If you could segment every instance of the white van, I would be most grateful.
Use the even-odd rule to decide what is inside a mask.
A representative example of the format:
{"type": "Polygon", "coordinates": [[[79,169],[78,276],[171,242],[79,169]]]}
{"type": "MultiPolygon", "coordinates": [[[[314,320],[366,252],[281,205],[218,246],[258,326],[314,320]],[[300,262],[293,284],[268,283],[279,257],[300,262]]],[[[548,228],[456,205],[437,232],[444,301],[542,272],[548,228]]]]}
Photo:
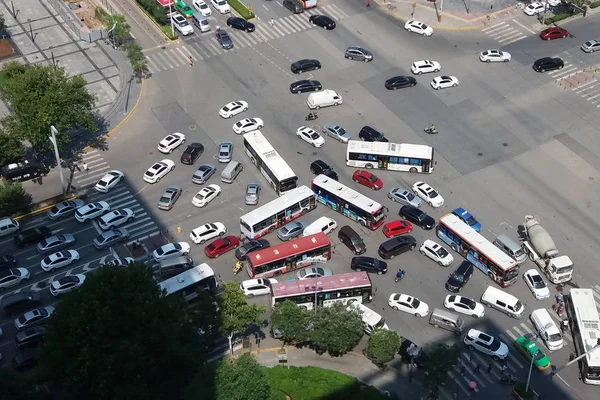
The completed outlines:
{"type": "Polygon", "coordinates": [[[343,103],[342,97],[333,90],[326,89],[324,90],[312,93],[308,97],[307,104],[310,109],[318,109],[322,107],[332,106],[339,105],[343,103]]]}
{"type": "Polygon", "coordinates": [[[0,237],[1,237],[16,233],[20,230],[20,226],[18,221],[11,218],[3,218],[5,219],[0,219],[0,237]]]}
{"type": "Polygon", "coordinates": [[[211,30],[208,20],[199,12],[194,12],[191,19],[194,25],[195,25],[199,28],[201,32],[207,32],[211,30]]]}
{"type": "Polygon", "coordinates": [[[561,349],[564,344],[562,335],[559,328],[546,309],[542,308],[533,311],[530,316],[531,321],[548,348],[548,349],[552,351],[561,349]]]}
{"type": "Polygon", "coordinates": [[[303,236],[309,236],[321,232],[328,234],[337,228],[337,224],[336,221],[328,217],[323,216],[319,218],[304,229],[303,236]]]}
{"type": "Polygon", "coordinates": [[[488,287],[481,297],[481,302],[486,305],[506,314],[514,318],[521,318],[525,310],[525,306],[514,296],[508,293],[489,285],[488,287]]]}
{"type": "Polygon", "coordinates": [[[361,312],[363,322],[366,324],[364,329],[366,334],[370,335],[375,329],[380,328],[384,329],[389,330],[389,328],[385,322],[382,316],[377,313],[369,308],[362,304],[357,302],[352,302],[347,308],[353,307],[361,312]]]}

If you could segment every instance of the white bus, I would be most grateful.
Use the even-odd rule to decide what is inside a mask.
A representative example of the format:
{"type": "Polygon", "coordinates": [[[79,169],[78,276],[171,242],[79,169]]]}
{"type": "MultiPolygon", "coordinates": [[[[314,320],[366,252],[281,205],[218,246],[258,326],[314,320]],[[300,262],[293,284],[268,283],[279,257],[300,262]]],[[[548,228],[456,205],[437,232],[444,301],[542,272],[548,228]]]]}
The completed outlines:
{"type": "Polygon", "coordinates": [[[287,192],[280,197],[244,215],[240,219],[240,229],[241,233],[251,240],[257,239],[299,217],[316,208],[316,201],[315,194],[306,186],[301,186],[287,192]]]}
{"type": "Polygon", "coordinates": [[[346,305],[355,302],[362,304],[372,300],[373,292],[372,285],[368,273],[364,272],[353,272],[318,278],[313,278],[280,282],[272,284],[272,306],[287,300],[289,300],[300,306],[310,310],[314,308],[315,302],[319,306],[330,306],[336,302],[341,302],[346,305]]]}
{"type": "MultiPolygon", "coordinates": [[[[568,314],[571,331],[575,348],[578,356],[582,355],[597,345],[600,338],[600,319],[597,308],[592,289],[570,289],[569,296],[565,296],[566,309],[568,314]]],[[[600,385],[600,348],[590,353],[579,361],[579,367],[583,381],[587,384],[600,385]]]]}
{"type": "Polygon", "coordinates": [[[401,144],[386,142],[369,142],[350,140],[347,145],[347,149],[346,162],[348,166],[363,168],[369,168],[408,172],[415,173],[432,173],[434,169],[434,148],[425,145],[407,144],[401,144]]]}
{"type": "Polygon", "coordinates": [[[183,296],[188,303],[198,297],[198,290],[205,289],[213,293],[215,293],[219,285],[212,268],[207,263],[203,263],[184,272],[159,283],[158,285],[160,289],[165,291],[166,295],[179,294],[183,296]]]}
{"type": "Polygon", "coordinates": [[[285,161],[278,153],[260,131],[255,131],[244,134],[244,148],[246,153],[252,162],[259,170],[275,191],[280,195],[297,187],[297,176],[285,161]]]}

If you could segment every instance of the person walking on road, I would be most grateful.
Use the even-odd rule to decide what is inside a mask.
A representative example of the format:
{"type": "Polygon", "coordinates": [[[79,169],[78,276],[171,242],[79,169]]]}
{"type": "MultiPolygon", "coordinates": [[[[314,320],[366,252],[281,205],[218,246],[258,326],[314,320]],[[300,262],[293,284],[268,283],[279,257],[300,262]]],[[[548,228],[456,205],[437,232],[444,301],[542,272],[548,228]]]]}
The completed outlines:
{"type": "Polygon", "coordinates": [[[86,173],[89,172],[89,168],[87,164],[87,163],[84,162],[82,166],[83,168],[86,172],[86,173]]]}
{"type": "Polygon", "coordinates": [[[369,7],[370,7],[370,0],[367,0],[367,2],[366,6],[369,7]]]}
{"type": "Polygon", "coordinates": [[[271,27],[275,27],[274,26],[275,21],[274,20],[272,16],[269,23],[271,27]]]}
{"type": "Polygon", "coordinates": [[[189,64],[191,68],[193,65],[193,59],[191,55],[189,57],[189,64]]]}
{"type": "Polygon", "coordinates": [[[464,365],[463,365],[460,370],[460,373],[458,373],[462,376],[464,376],[465,370],[466,369],[464,365]]]}
{"type": "Polygon", "coordinates": [[[487,369],[487,373],[490,374],[492,370],[492,363],[490,362],[487,369]]]}
{"type": "Polygon", "coordinates": [[[480,372],[480,365],[478,364],[475,369],[475,372],[478,373],[480,372]]]}

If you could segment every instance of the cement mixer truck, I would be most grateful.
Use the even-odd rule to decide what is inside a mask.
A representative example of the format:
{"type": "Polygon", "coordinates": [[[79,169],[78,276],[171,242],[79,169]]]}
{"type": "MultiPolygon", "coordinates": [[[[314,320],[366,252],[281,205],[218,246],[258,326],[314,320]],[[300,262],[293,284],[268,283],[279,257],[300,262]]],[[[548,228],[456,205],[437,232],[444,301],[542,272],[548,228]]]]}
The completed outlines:
{"type": "Polygon", "coordinates": [[[549,234],[532,215],[526,215],[524,226],[527,240],[523,242],[522,247],[529,257],[547,277],[553,284],[564,284],[572,279],[573,267],[573,263],[569,257],[565,255],[560,255],[553,240],[549,234]]]}

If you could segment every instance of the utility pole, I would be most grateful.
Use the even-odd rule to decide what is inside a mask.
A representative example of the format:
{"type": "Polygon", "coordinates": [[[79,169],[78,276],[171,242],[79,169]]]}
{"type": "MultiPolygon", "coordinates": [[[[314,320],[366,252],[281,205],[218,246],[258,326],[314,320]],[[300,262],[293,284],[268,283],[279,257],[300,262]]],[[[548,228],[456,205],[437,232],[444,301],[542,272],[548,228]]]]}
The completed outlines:
{"type": "MultiPolygon", "coordinates": [[[[531,358],[529,370],[527,380],[526,386],[525,393],[528,393],[532,371],[534,360],[533,354],[532,356],[531,354],[531,358]]],[[[538,336],[537,334],[533,333],[531,334],[526,335],[529,339],[533,341],[537,340],[538,336]]]]}
{"type": "Polygon", "coordinates": [[[545,23],[546,15],[548,9],[549,3],[548,5],[548,0],[545,1],[545,5],[542,21],[542,25],[546,24],[545,23]]]}
{"type": "Polygon", "coordinates": [[[57,132],[56,128],[52,125],[50,127],[50,134],[49,139],[53,145],[58,169],[61,182],[61,191],[63,195],[64,195],[66,191],[65,184],[62,167],[59,154],[56,137],[55,135],[57,132]]]}
{"type": "Polygon", "coordinates": [[[441,0],[440,5],[439,15],[438,18],[438,22],[441,22],[442,20],[443,4],[443,0],[441,0]]]}
{"type": "Polygon", "coordinates": [[[174,26],[173,19],[171,13],[172,15],[172,2],[169,2],[169,14],[171,28],[172,36],[173,38],[175,34],[174,30],[174,26]]]}
{"type": "Polygon", "coordinates": [[[558,368],[552,372],[552,375],[555,375],[560,371],[575,363],[582,358],[588,355],[599,348],[600,348],[600,337],[597,341],[596,345],[589,350],[577,357],[570,361],[564,365],[558,368]]]}

